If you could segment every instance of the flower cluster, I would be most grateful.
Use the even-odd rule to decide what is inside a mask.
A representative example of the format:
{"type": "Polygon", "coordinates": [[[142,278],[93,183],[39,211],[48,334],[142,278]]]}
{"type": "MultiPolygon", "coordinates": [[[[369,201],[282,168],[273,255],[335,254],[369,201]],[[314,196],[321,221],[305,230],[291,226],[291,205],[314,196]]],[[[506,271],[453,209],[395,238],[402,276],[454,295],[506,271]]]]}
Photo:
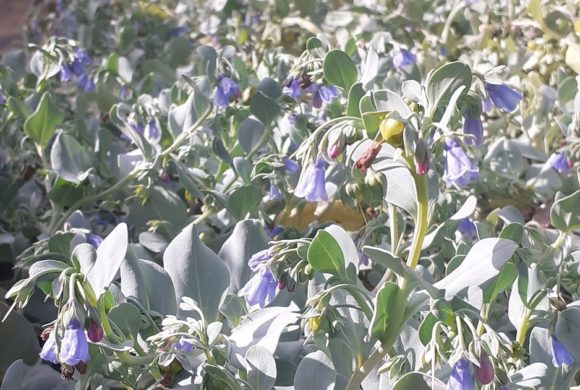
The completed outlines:
{"type": "Polygon", "coordinates": [[[266,263],[272,258],[267,248],[255,254],[249,259],[248,264],[251,270],[255,272],[253,276],[244,287],[240,290],[238,294],[245,297],[248,304],[251,306],[257,305],[262,308],[274,300],[277,293],[278,283],[269,267],[266,263]]]}
{"type": "MultiPolygon", "coordinates": [[[[72,319],[66,326],[57,348],[57,342],[55,334],[56,330],[50,332],[40,353],[41,358],[54,364],[61,363],[73,368],[81,363],[87,363],[90,359],[87,335],[80,323],[77,319],[72,319]]],[[[89,336],[92,342],[98,342],[103,336],[102,328],[97,323],[89,328],[89,336]]]]}
{"type": "Polygon", "coordinates": [[[238,84],[233,80],[229,77],[224,75],[220,75],[218,79],[218,84],[215,90],[214,97],[214,103],[216,107],[221,108],[226,108],[229,104],[230,101],[236,100],[241,97],[241,93],[238,84]]]}
{"type": "Polygon", "coordinates": [[[86,51],[77,47],[73,47],[73,61],[69,64],[63,60],[60,71],[60,78],[61,82],[66,82],[71,80],[75,75],[77,79],[77,85],[88,93],[95,91],[95,85],[90,75],[87,70],[87,67],[92,64],[92,59],[86,51]]]}
{"type": "Polygon", "coordinates": [[[338,90],[332,85],[325,85],[311,81],[307,76],[302,76],[302,78],[291,78],[285,82],[285,86],[283,88],[283,93],[295,99],[299,99],[303,94],[307,94],[311,95],[311,102],[314,108],[322,108],[323,103],[328,104],[335,98],[338,96],[338,90]]]}

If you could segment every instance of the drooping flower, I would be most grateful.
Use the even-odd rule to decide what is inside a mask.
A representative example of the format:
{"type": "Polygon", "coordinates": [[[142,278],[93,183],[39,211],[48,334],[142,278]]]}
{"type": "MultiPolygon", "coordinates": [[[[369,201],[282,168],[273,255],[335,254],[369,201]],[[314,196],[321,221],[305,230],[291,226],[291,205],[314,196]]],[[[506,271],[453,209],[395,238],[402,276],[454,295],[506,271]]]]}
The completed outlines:
{"type": "Polygon", "coordinates": [[[406,49],[402,48],[396,49],[392,59],[393,65],[396,69],[400,70],[406,67],[415,63],[416,61],[416,55],[406,49]]]}
{"type": "Polygon", "coordinates": [[[480,117],[473,117],[467,114],[464,119],[463,128],[463,134],[467,135],[464,139],[465,145],[476,146],[483,144],[483,125],[480,117]]]}
{"type": "Polygon", "coordinates": [[[295,99],[299,98],[301,96],[302,92],[300,80],[296,78],[291,78],[286,84],[283,88],[283,93],[295,99]]]}
{"type": "Polygon", "coordinates": [[[251,306],[258,305],[262,308],[269,303],[275,298],[277,289],[278,283],[274,278],[272,272],[267,268],[262,268],[256,273],[244,287],[240,290],[239,295],[241,296],[245,296],[247,303],[251,306]]]}
{"type": "Polygon", "coordinates": [[[55,333],[53,329],[50,333],[44,344],[42,349],[39,355],[43,360],[48,361],[54,364],[58,364],[56,353],[56,344],[55,333]]]}
{"type": "Polygon", "coordinates": [[[230,100],[238,99],[241,95],[238,85],[230,78],[223,75],[219,77],[214,97],[214,104],[219,108],[224,108],[228,106],[230,100]]]}
{"type": "Polygon", "coordinates": [[[324,169],[325,163],[323,159],[318,158],[315,164],[309,165],[305,172],[301,175],[294,192],[295,196],[299,197],[303,197],[310,202],[321,201],[328,202],[328,197],[325,186],[325,173],[324,169]]]}
{"type": "Polygon", "coordinates": [[[552,355],[552,362],[555,367],[561,367],[562,365],[571,366],[574,364],[574,359],[565,347],[559,341],[555,335],[552,335],[551,339],[552,355]]]}
{"type": "Polygon", "coordinates": [[[70,81],[73,75],[71,68],[64,61],[61,65],[60,72],[60,80],[61,82],[65,82],[70,81]]]}
{"type": "Polygon", "coordinates": [[[98,248],[103,241],[103,238],[100,236],[96,234],[89,233],[86,237],[86,242],[91,245],[96,249],[98,248]]]}
{"type": "Polygon", "coordinates": [[[300,168],[299,164],[295,161],[289,158],[285,157],[283,161],[286,172],[290,174],[298,172],[298,171],[300,168]]]}
{"type": "Polygon", "coordinates": [[[463,358],[458,361],[454,365],[449,379],[447,385],[447,390],[474,390],[472,375],[470,371],[470,363],[468,359],[463,358]]]}
{"type": "Polygon", "coordinates": [[[155,119],[151,119],[145,127],[144,131],[144,135],[147,140],[152,144],[158,144],[161,138],[161,133],[158,126],[157,127],[157,122],[155,119]]]}
{"type": "Polygon", "coordinates": [[[274,181],[272,179],[270,182],[270,186],[268,194],[269,199],[272,200],[277,200],[282,198],[283,196],[279,189],[277,187],[274,181]]]}
{"type": "Polygon", "coordinates": [[[78,321],[73,319],[69,323],[65,329],[63,338],[61,342],[59,357],[60,361],[70,366],[74,366],[81,362],[87,362],[91,359],[88,350],[88,344],[84,329],[83,329],[78,321]]]}
{"type": "Polygon", "coordinates": [[[546,163],[559,173],[565,176],[569,173],[572,164],[571,160],[567,159],[564,153],[560,152],[556,152],[550,156],[546,163]]]}
{"type": "Polygon", "coordinates": [[[247,302],[250,306],[259,305],[261,308],[270,303],[276,296],[278,284],[269,268],[262,264],[271,258],[267,248],[253,255],[248,262],[248,264],[251,270],[256,272],[244,287],[237,293],[241,296],[244,296],[247,302]]]}
{"type": "Polygon", "coordinates": [[[78,86],[82,88],[85,92],[92,93],[95,89],[95,85],[90,76],[90,75],[84,73],[78,78],[77,82],[78,86]]]}
{"type": "Polygon", "coordinates": [[[475,368],[475,373],[478,381],[482,384],[488,384],[492,382],[495,376],[494,368],[486,352],[482,350],[479,361],[480,366],[475,368]]]}
{"type": "Polygon", "coordinates": [[[88,53],[83,49],[76,47],[72,49],[76,60],[82,65],[87,66],[91,64],[92,60],[88,53]]]}
{"type": "Polygon", "coordinates": [[[463,236],[471,240],[475,240],[477,237],[477,230],[475,224],[470,219],[466,218],[465,218],[461,220],[460,221],[458,225],[458,230],[463,236]]]}
{"type": "Polygon", "coordinates": [[[422,138],[417,141],[414,158],[415,162],[416,173],[421,176],[427,174],[429,170],[430,165],[429,152],[427,144],[422,138]]]}
{"type": "Polygon", "coordinates": [[[180,351],[184,353],[188,353],[192,351],[194,346],[188,339],[182,336],[181,336],[178,341],[174,344],[176,350],[180,351]]]}
{"type": "Polygon", "coordinates": [[[447,187],[454,185],[462,187],[479,178],[479,173],[478,169],[471,161],[464,151],[455,140],[447,140],[445,144],[445,173],[444,177],[447,187]]]}
{"type": "Polygon", "coordinates": [[[316,83],[313,83],[308,86],[307,91],[312,94],[312,105],[316,108],[322,107],[322,103],[330,103],[334,98],[338,96],[338,92],[336,88],[332,85],[327,86],[316,83]]]}
{"type": "Polygon", "coordinates": [[[523,94],[520,92],[515,90],[504,84],[499,84],[485,83],[485,88],[491,99],[496,106],[497,107],[505,111],[511,112],[515,110],[519,101],[523,100],[523,94]]]}
{"type": "Polygon", "coordinates": [[[93,342],[97,343],[97,342],[101,341],[104,336],[104,331],[102,327],[99,323],[92,319],[91,318],[89,328],[87,332],[88,339],[93,342]]]}

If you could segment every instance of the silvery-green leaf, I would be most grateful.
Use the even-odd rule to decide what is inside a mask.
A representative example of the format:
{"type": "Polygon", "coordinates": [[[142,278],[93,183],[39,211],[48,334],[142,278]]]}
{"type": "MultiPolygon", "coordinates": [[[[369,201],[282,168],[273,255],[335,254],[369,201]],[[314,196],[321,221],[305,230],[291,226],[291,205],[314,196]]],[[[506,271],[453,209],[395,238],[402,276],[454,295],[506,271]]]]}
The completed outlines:
{"type": "Polygon", "coordinates": [[[108,314],[110,320],[122,334],[125,338],[125,340],[135,340],[141,326],[141,312],[138,307],[131,303],[121,303],[110,310],[108,314]]]}
{"type": "Polygon", "coordinates": [[[525,387],[538,388],[542,384],[548,373],[548,368],[545,364],[541,363],[534,363],[521,369],[515,373],[510,376],[511,385],[512,384],[519,386],[520,388],[525,387]]]}
{"type": "Polygon", "coordinates": [[[450,299],[463,290],[470,286],[478,286],[496,276],[505,263],[509,260],[517,248],[517,244],[510,240],[498,238],[488,238],[477,242],[471,249],[463,261],[456,269],[443,279],[434,285],[436,288],[445,290],[445,298],[450,299]]]}
{"type": "Polygon", "coordinates": [[[177,305],[183,297],[190,297],[198,303],[208,322],[214,320],[217,316],[220,300],[223,293],[228,287],[230,278],[228,270],[219,257],[199,239],[197,229],[194,224],[190,224],[171,241],[164,253],[163,258],[164,268],[172,279],[175,290],[177,305]]]}
{"type": "Polygon", "coordinates": [[[86,179],[92,166],[91,159],[86,147],[84,147],[72,136],[66,133],[59,132],[52,147],[51,154],[51,164],[56,173],[62,178],[77,185],[86,179]]]}
{"type": "Polygon", "coordinates": [[[443,382],[433,376],[429,375],[419,372],[409,372],[401,377],[397,382],[393,385],[392,390],[445,390],[446,386],[443,382]]]}
{"type": "Polygon", "coordinates": [[[126,223],[121,223],[105,238],[97,250],[97,257],[94,265],[86,276],[93,289],[98,299],[103,294],[115,278],[127,251],[128,241],[128,232],[126,223]]]}
{"type": "Polygon", "coordinates": [[[223,245],[218,255],[226,265],[230,272],[230,288],[231,292],[235,293],[248,282],[252,273],[248,265],[248,262],[251,256],[266,248],[269,240],[264,230],[258,220],[250,219],[238,222],[235,226],[233,232],[223,245]]]}
{"type": "Polygon", "coordinates": [[[247,381],[257,390],[270,390],[275,383],[277,374],[276,363],[271,352],[261,345],[254,345],[248,349],[245,355],[245,359],[247,367],[247,381]]]}
{"type": "Polygon", "coordinates": [[[335,389],[336,375],[333,364],[323,351],[317,351],[306,355],[299,365],[296,374],[295,373],[294,385],[295,390],[331,390],[335,389]]]}

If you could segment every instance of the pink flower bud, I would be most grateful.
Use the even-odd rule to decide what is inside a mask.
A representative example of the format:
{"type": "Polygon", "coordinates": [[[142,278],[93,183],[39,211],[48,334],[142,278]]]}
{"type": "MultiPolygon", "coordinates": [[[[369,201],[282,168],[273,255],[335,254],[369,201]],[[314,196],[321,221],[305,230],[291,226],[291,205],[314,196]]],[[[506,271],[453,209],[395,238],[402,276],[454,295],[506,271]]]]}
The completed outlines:
{"type": "Polygon", "coordinates": [[[341,153],[342,152],[337,142],[335,144],[331,146],[332,147],[328,150],[328,154],[332,159],[336,159],[341,153]]]}
{"type": "Polygon", "coordinates": [[[89,328],[87,332],[89,340],[96,343],[97,342],[101,341],[104,335],[104,332],[102,326],[93,320],[91,320],[90,323],[89,328]]]}
{"type": "Polygon", "coordinates": [[[475,369],[476,376],[478,380],[481,384],[490,384],[493,380],[495,375],[494,368],[486,352],[482,350],[480,357],[480,361],[479,359],[480,366],[475,369]]]}
{"type": "Polygon", "coordinates": [[[426,174],[429,170],[430,163],[429,158],[429,153],[427,147],[427,145],[423,139],[420,139],[417,143],[415,153],[415,157],[416,173],[421,176],[426,174]]]}

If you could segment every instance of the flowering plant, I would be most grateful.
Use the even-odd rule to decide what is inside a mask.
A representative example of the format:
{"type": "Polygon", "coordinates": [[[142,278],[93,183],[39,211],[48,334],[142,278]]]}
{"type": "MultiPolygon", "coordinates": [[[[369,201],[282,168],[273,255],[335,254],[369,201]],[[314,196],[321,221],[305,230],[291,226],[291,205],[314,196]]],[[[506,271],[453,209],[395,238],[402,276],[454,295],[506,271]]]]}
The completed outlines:
{"type": "Polygon", "coordinates": [[[4,54],[0,66],[0,199],[0,258],[4,264],[2,316],[3,390],[70,385],[78,389],[108,388],[255,389],[563,389],[578,385],[580,321],[580,175],[579,6],[563,1],[497,2],[472,1],[352,2],[155,0],[150,2],[62,0],[31,16],[27,30],[28,48],[4,54]]]}

